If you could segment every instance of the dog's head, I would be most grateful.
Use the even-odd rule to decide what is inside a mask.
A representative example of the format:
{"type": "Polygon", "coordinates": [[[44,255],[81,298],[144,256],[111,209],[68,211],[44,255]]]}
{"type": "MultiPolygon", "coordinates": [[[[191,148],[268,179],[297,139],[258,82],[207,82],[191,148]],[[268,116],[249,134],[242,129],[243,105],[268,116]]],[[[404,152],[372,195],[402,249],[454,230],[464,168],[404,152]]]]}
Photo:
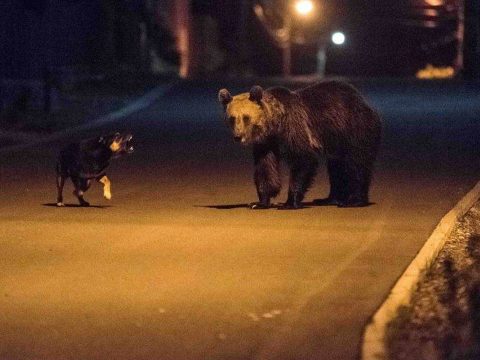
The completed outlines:
{"type": "Polygon", "coordinates": [[[133,135],[129,133],[122,134],[118,132],[109,135],[100,137],[98,142],[107,147],[111,150],[113,157],[131,153],[135,150],[132,143],[133,135]]]}

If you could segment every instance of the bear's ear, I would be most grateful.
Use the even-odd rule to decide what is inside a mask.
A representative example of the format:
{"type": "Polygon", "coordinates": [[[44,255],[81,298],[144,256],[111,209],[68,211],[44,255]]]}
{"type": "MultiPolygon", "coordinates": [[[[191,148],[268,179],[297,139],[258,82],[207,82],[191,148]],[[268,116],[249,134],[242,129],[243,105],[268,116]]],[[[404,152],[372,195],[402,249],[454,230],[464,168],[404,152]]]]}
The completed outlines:
{"type": "Polygon", "coordinates": [[[250,93],[249,100],[259,103],[261,103],[261,102],[263,95],[263,90],[261,86],[256,85],[251,88],[250,93]]]}
{"type": "Polygon", "coordinates": [[[227,89],[221,89],[218,94],[218,99],[220,103],[224,106],[225,106],[232,101],[232,97],[230,93],[227,89]]]}

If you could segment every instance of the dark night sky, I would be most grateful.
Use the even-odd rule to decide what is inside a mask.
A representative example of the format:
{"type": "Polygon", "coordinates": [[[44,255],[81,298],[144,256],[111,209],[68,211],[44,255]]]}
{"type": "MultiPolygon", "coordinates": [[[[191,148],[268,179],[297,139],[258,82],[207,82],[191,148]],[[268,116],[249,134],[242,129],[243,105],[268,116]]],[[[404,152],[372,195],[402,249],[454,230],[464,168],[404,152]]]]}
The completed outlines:
{"type": "Polygon", "coordinates": [[[15,0],[3,0],[0,5],[0,48],[3,54],[10,54],[1,58],[1,69],[4,76],[26,78],[39,75],[44,64],[55,65],[63,65],[77,62],[91,56],[92,49],[90,42],[94,37],[100,21],[99,14],[100,6],[97,2],[85,1],[51,1],[53,6],[46,7],[47,1],[24,1],[22,5],[15,0]]]}

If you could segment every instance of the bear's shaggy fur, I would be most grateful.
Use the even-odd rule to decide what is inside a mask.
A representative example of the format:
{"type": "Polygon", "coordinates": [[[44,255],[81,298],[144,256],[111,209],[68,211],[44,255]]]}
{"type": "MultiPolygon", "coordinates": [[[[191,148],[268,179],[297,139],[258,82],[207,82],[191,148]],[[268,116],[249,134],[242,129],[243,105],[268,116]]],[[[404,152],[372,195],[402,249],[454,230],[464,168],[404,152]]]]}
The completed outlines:
{"type": "Polygon", "coordinates": [[[369,204],[368,196],[374,162],[377,155],[381,137],[381,120],[377,113],[364,100],[358,91],[351,85],[338,81],[323,81],[296,91],[291,91],[285,88],[276,87],[265,90],[258,86],[254,86],[249,93],[243,93],[232,97],[226,89],[219,90],[218,98],[225,111],[225,120],[232,129],[234,139],[246,145],[252,144],[255,164],[255,180],[259,201],[251,206],[256,209],[268,208],[272,199],[277,196],[281,188],[279,164],[281,159],[286,161],[290,167],[290,181],[287,201],[282,208],[287,209],[299,209],[305,194],[311,185],[318,167],[318,154],[325,154],[330,183],[330,193],[327,199],[314,200],[318,204],[330,204],[345,207],[365,206],[369,204]]]}

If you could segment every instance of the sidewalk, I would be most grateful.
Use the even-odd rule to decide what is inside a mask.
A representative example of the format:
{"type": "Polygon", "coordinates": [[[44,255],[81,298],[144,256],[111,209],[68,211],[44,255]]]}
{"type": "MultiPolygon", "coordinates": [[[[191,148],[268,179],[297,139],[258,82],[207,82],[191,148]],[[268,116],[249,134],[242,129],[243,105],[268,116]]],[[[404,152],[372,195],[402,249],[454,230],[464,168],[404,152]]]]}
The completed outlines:
{"type": "Polygon", "coordinates": [[[23,96],[21,92],[15,104],[11,103],[6,105],[0,115],[0,148],[40,140],[60,131],[85,125],[95,120],[125,107],[160,85],[172,82],[175,78],[171,76],[159,76],[143,74],[116,73],[100,78],[93,78],[83,79],[73,83],[60,85],[52,90],[51,111],[47,114],[38,103],[39,94],[32,94],[31,89],[25,88],[23,96]]]}
{"type": "Polygon", "coordinates": [[[394,360],[411,359],[427,360],[432,359],[440,360],[449,359],[480,359],[480,312],[479,303],[480,281],[480,253],[479,249],[480,235],[480,202],[478,201],[462,218],[458,220],[453,231],[446,241],[438,256],[422,273],[418,282],[413,289],[410,302],[398,309],[398,314],[388,325],[386,336],[386,350],[388,359],[394,360]]]}

